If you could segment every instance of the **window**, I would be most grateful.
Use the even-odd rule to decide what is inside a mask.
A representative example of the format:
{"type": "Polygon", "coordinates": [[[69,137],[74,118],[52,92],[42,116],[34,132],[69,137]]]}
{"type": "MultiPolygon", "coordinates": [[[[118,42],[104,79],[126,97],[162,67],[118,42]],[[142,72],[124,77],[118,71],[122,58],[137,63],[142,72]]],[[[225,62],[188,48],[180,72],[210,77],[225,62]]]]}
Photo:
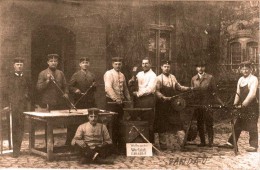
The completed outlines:
{"type": "Polygon", "coordinates": [[[259,62],[258,58],[259,56],[258,47],[258,43],[251,38],[238,38],[230,42],[230,52],[229,59],[231,67],[231,69],[237,69],[239,68],[239,64],[244,61],[250,61],[258,64],[259,62]]]}
{"type": "Polygon", "coordinates": [[[154,8],[154,16],[152,21],[150,21],[149,39],[149,43],[148,47],[149,51],[149,57],[151,58],[152,62],[152,68],[155,73],[158,74],[160,73],[160,64],[162,60],[170,60],[171,58],[172,37],[173,33],[175,20],[174,21],[175,10],[172,8],[166,5],[160,5],[155,7],[154,8]]]}
{"type": "Polygon", "coordinates": [[[258,56],[259,56],[258,51],[258,43],[254,42],[248,42],[246,46],[247,56],[246,60],[249,60],[255,63],[259,63],[258,56]]]}
{"type": "Polygon", "coordinates": [[[151,58],[153,66],[152,67],[153,70],[158,74],[160,71],[160,65],[162,60],[170,60],[171,58],[171,47],[170,49],[171,43],[171,31],[167,30],[159,29],[152,29],[150,30],[149,47],[149,57],[151,58]]]}
{"type": "Polygon", "coordinates": [[[240,54],[242,54],[241,51],[241,44],[238,42],[233,42],[235,43],[231,43],[230,48],[230,53],[232,69],[234,68],[238,68],[238,66],[241,62],[242,55],[240,54]]]}

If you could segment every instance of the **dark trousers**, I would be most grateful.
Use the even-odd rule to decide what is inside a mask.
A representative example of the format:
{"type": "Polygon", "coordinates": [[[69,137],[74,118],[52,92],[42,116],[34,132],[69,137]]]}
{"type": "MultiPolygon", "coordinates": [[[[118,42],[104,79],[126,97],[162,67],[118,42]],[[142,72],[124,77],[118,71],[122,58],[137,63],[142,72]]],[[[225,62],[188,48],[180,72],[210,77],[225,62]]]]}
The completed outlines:
{"type": "Polygon", "coordinates": [[[83,147],[82,147],[76,144],[75,146],[75,150],[77,150],[79,152],[80,156],[85,158],[90,161],[92,160],[92,159],[96,152],[97,153],[99,154],[98,157],[103,158],[105,158],[111,155],[114,151],[113,145],[111,144],[104,145],[100,147],[96,147],[93,149],[92,150],[89,146],[83,147]]]}
{"type": "MultiPolygon", "coordinates": [[[[244,131],[245,129],[245,125],[249,125],[248,126],[246,129],[249,133],[249,142],[250,146],[257,148],[258,148],[258,133],[257,124],[258,118],[256,119],[248,120],[240,118],[239,117],[235,123],[234,128],[235,132],[236,142],[237,142],[240,135],[243,129],[244,131]]],[[[232,144],[233,144],[233,136],[232,134],[229,138],[228,142],[232,144]]]]}
{"type": "Polygon", "coordinates": [[[149,127],[149,141],[152,143],[154,143],[154,125],[155,113],[154,109],[155,105],[155,99],[154,95],[147,95],[149,96],[144,96],[137,98],[136,96],[135,100],[134,107],[139,108],[152,108],[152,110],[150,111],[142,112],[140,116],[141,120],[144,121],[148,121],[149,127]]]}
{"type": "Polygon", "coordinates": [[[197,117],[197,125],[199,133],[201,143],[204,143],[205,145],[205,138],[204,125],[206,125],[206,130],[208,134],[208,139],[211,144],[213,143],[213,137],[214,133],[213,126],[213,114],[208,112],[204,109],[203,108],[199,108],[195,110],[195,114],[197,117]]]}
{"type": "Polygon", "coordinates": [[[106,100],[107,104],[106,102],[106,109],[109,111],[115,112],[119,114],[113,116],[112,127],[112,139],[113,143],[115,146],[116,147],[118,146],[120,139],[121,138],[119,129],[120,121],[124,120],[123,119],[123,104],[110,104],[107,102],[113,102],[113,100],[107,97],[106,100]]]}
{"type": "Polygon", "coordinates": [[[19,155],[21,147],[22,139],[23,139],[24,127],[24,121],[25,117],[24,117],[23,113],[22,113],[18,111],[13,110],[12,113],[12,132],[13,148],[13,154],[17,156],[19,155]]]}

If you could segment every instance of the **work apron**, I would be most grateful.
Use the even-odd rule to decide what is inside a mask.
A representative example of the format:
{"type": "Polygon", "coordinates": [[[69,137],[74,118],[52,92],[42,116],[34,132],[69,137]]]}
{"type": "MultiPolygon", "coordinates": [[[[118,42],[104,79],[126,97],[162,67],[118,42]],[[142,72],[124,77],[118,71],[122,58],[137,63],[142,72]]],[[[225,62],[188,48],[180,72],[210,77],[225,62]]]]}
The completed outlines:
{"type": "MultiPolygon", "coordinates": [[[[183,125],[180,116],[180,112],[175,111],[172,107],[171,105],[171,101],[163,101],[160,99],[159,98],[156,102],[156,120],[155,118],[156,124],[155,122],[156,131],[159,133],[163,133],[169,131],[177,132],[178,131],[183,130],[183,125]]],[[[162,79],[162,86],[160,90],[161,93],[166,97],[172,97],[175,93],[174,94],[175,90],[173,88],[173,83],[172,81],[172,86],[168,87],[168,86],[163,85],[163,76],[162,79]]]]}
{"type": "MultiPolygon", "coordinates": [[[[253,129],[253,127],[256,123],[257,125],[259,115],[258,106],[256,99],[255,99],[246,107],[238,110],[238,112],[239,112],[237,121],[241,121],[244,123],[241,123],[242,129],[243,130],[247,131],[253,129]]],[[[240,87],[240,100],[242,104],[244,100],[245,100],[249,92],[249,89],[247,84],[246,86],[240,87]]]]}

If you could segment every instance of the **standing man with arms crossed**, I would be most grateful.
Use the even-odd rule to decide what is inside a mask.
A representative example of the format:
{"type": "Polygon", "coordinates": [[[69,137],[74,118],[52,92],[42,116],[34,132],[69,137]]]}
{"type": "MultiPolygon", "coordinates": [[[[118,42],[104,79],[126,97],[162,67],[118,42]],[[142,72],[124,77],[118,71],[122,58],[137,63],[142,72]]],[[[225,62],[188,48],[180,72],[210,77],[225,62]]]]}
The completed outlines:
{"type": "MultiPolygon", "coordinates": [[[[250,147],[246,149],[246,151],[251,152],[257,152],[258,146],[258,130],[257,126],[259,115],[259,104],[257,100],[257,95],[258,81],[257,77],[252,74],[252,67],[250,62],[244,62],[240,65],[243,76],[238,80],[236,94],[234,102],[235,107],[239,109],[241,111],[241,115],[239,115],[236,121],[234,126],[236,141],[237,141],[239,137],[242,130],[245,130],[249,132],[249,141],[250,147]]],[[[227,146],[232,147],[233,147],[233,135],[231,135],[227,143],[227,146]]]]}
{"type": "MultiPolygon", "coordinates": [[[[86,57],[81,57],[80,60],[79,67],[80,65],[80,70],[73,74],[70,80],[69,85],[69,89],[72,94],[74,99],[74,103],[78,101],[80,98],[80,101],[75,106],[79,109],[83,109],[92,108],[96,107],[95,96],[94,96],[96,89],[95,75],[88,70],[90,65],[89,59],[86,57]],[[88,92],[85,94],[83,93],[88,92]],[[83,97],[81,96],[84,95],[83,97]]],[[[68,139],[67,137],[66,145],[70,145],[72,139],[76,131],[79,124],[76,124],[69,127],[68,126],[67,133],[68,139]]]]}
{"type": "Polygon", "coordinates": [[[126,80],[124,74],[120,72],[122,65],[122,58],[118,57],[114,57],[113,59],[112,57],[112,63],[113,69],[107,71],[104,75],[104,79],[106,96],[106,103],[107,101],[106,108],[107,110],[112,111],[118,113],[118,115],[115,115],[113,122],[112,129],[112,137],[113,143],[115,146],[115,148],[119,147],[117,146],[119,141],[119,124],[120,122],[123,118],[123,109],[124,105],[123,101],[131,101],[130,95],[127,87],[126,80]]]}
{"type": "Polygon", "coordinates": [[[177,134],[179,143],[181,146],[184,135],[185,131],[184,133],[183,124],[180,115],[180,113],[174,110],[171,105],[172,96],[174,96],[175,92],[178,91],[187,91],[192,89],[189,87],[181,86],[178,82],[175,76],[171,74],[170,73],[171,62],[169,61],[162,61],[161,64],[162,74],[160,74],[157,78],[156,93],[155,93],[158,100],[157,99],[156,106],[156,116],[155,125],[157,125],[157,129],[159,134],[159,140],[160,148],[163,150],[167,149],[166,140],[166,134],[164,134],[168,131],[172,131],[177,134]]]}
{"type": "Polygon", "coordinates": [[[213,146],[214,131],[213,130],[213,113],[209,112],[208,110],[204,108],[203,105],[207,105],[213,103],[215,98],[221,105],[225,105],[224,104],[219,98],[216,94],[217,88],[214,77],[211,75],[205,72],[206,66],[206,65],[205,61],[198,61],[195,66],[198,73],[198,74],[191,78],[191,87],[193,87],[195,91],[195,98],[194,100],[196,104],[201,105],[202,105],[202,107],[197,108],[193,111],[196,113],[194,113],[197,117],[197,125],[199,133],[200,138],[200,142],[199,147],[203,147],[206,146],[204,127],[204,123],[206,125],[206,129],[208,134],[208,146],[211,147],[213,146]]]}
{"type": "Polygon", "coordinates": [[[3,93],[5,94],[9,104],[10,104],[11,108],[7,107],[5,108],[6,110],[11,109],[12,117],[12,130],[13,152],[13,157],[17,158],[20,154],[21,145],[23,137],[25,116],[24,118],[23,112],[30,108],[27,108],[29,100],[29,90],[30,88],[28,79],[24,74],[23,70],[24,64],[24,59],[19,57],[18,57],[13,60],[13,63],[14,71],[10,73],[7,83],[7,90],[3,93]]]}
{"type": "MultiPolygon", "coordinates": [[[[141,120],[148,121],[149,127],[149,141],[154,144],[154,134],[153,127],[155,115],[154,109],[155,105],[155,96],[154,96],[156,84],[156,75],[152,70],[151,68],[152,64],[150,59],[145,57],[142,61],[142,65],[143,71],[140,71],[136,76],[138,83],[138,91],[134,91],[133,93],[135,104],[134,102],[134,107],[139,108],[152,108],[152,111],[148,111],[141,114],[140,116],[141,120]]],[[[134,80],[135,82],[135,77],[129,80],[129,84],[133,84],[134,80]]]]}

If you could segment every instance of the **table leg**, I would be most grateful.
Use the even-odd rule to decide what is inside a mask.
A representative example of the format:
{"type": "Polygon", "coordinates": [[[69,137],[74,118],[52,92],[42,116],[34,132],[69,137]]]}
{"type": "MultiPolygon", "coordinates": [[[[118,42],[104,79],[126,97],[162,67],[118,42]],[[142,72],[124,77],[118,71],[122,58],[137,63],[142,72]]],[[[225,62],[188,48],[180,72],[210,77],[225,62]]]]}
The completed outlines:
{"type": "Polygon", "coordinates": [[[48,161],[52,161],[54,156],[53,154],[53,150],[54,146],[52,145],[54,145],[53,132],[53,127],[51,123],[49,122],[47,122],[47,159],[48,161]]]}
{"type": "Polygon", "coordinates": [[[31,151],[34,147],[35,149],[35,130],[34,123],[32,118],[29,118],[29,152],[32,153],[31,151]]]}

